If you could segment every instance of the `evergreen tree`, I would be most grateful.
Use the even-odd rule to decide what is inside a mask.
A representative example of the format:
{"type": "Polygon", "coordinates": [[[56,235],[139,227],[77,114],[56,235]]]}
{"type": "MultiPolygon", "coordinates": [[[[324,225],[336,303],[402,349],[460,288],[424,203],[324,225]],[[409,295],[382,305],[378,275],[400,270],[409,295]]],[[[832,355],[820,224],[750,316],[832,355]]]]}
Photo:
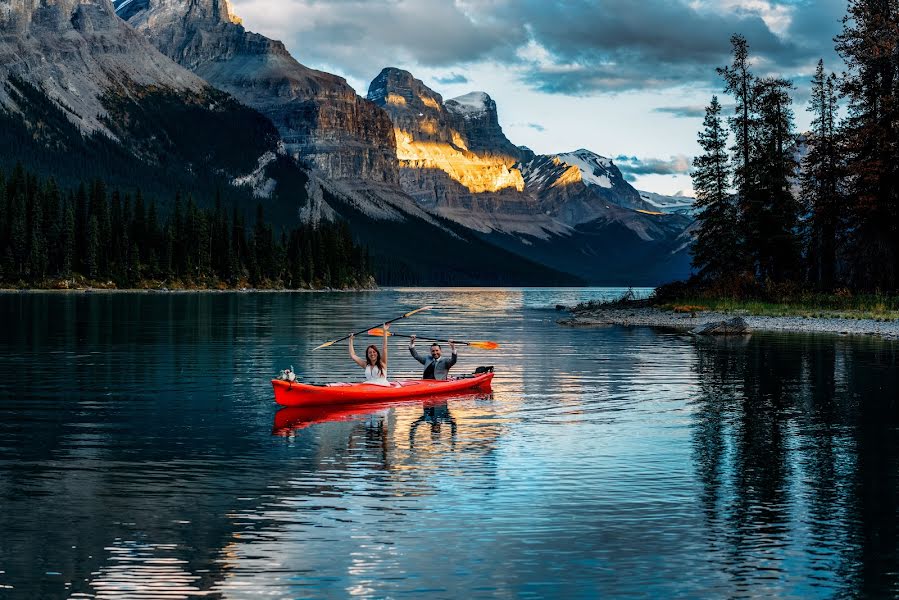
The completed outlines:
{"type": "Polygon", "coordinates": [[[137,285],[141,280],[141,264],[139,247],[136,241],[132,241],[129,253],[128,282],[132,285],[137,285]]]}
{"type": "Polygon", "coordinates": [[[753,196],[755,180],[752,170],[753,163],[752,140],[751,134],[754,124],[756,78],[751,71],[749,57],[749,49],[747,41],[742,35],[735,35],[731,37],[733,61],[731,66],[716,69],[725,82],[725,93],[731,94],[735,99],[734,116],[728,119],[735,138],[733,149],[734,155],[734,185],[740,197],[741,203],[749,203],[753,196]]]}
{"type": "Polygon", "coordinates": [[[796,173],[797,166],[794,156],[796,145],[790,91],[793,87],[789,81],[778,78],[765,78],[757,81],[755,95],[757,106],[757,128],[752,140],[756,147],[757,209],[757,219],[758,240],[753,252],[758,258],[759,274],[763,280],[782,281],[795,278],[799,261],[799,247],[796,233],[798,221],[798,204],[791,190],[792,181],[796,173]]]}
{"type": "Polygon", "coordinates": [[[10,268],[10,274],[17,279],[21,279],[25,273],[26,261],[28,257],[28,232],[26,196],[24,173],[19,177],[18,168],[13,174],[7,192],[10,196],[10,212],[9,216],[10,222],[10,229],[9,242],[11,263],[10,268]]]}
{"type": "Polygon", "coordinates": [[[0,251],[3,250],[8,242],[8,223],[7,225],[8,210],[5,179],[1,168],[0,171],[0,251]]]}
{"type": "Polygon", "coordinates": [[[730,175],[730,166],[727,154],[727,133],[721,120],[721,106],[716,95],[706,109],[704,128],[699,134],[698,141],[704,153],[694,159],[692,176],[696,199],[698,229],[692,249],[692,263],[701,279],[715,280],[734,274],[740,268],[740,243],[737,232],[737,213],[734,199],[729,191],[730,175]]]}
{"type": "Polygon", "coordinates": [[[731,36],[733,60],[731,66],[716,69],[725,82],[724,92],[732,95],[735,100],[734,116],[728,119],[730,127],[734,134],[733,157],[733,183],[738,199],[739,237],[742,243],[741,253],[750,271],[755,275],[760,275],[761,249],[765,242],[762,236],[762,201],[759,197],[756,146],[752,141],[757,129],[757,104],[756,93],[759,89],[757,79],[751,70],[748,41],[741,34],[731,36]]]}
{"type": "Polygon", "coordinates": [[[808,111],[814,115],[808,151],[803,159],[801,180],[804,217],[804,241],[809,279],[821,289],[828,290],[833,288],[836,270],[838,235],[840,217],[841,193],[841,157],[838,144],[837,120],[838,104],[836,89],[836,74],[825,75],[823,60],[819,60],[812,85],[808,111]]]}
{"type": "Polygon", "coordinates": [[[92,279],[99,277],[99,262],[101,250],[100,243],[100,232],[98,220],[96,215],[91,215],[88,226],[88,231],[86,245],[86,257],[85,255],[87,273],[88,277],[92,279]]]}
{"type": "Polygon", "coordinates": [[[27,272],[29,277],[32,282],[41,282],[46,275],[48,263],[48,250],[46,241],[43,231],[43,208],[40,201],[35,201],[33,205],[31,229],[28,247],[29,253],[27,263],[27,272]]]}
{"type": "Polygon", "coordinates": [[[106,186],[102,179],[96,179],[91,186],[89,205],[89,218],[96,218],[98,227],[97,234],[97,248],[101,249],[96,258],[97,262],[96,267],[97,271],[94,277],[107,274],[109,265],[108,255],[105,251],[109,246],[111,231],[106,186]]]}
{"type": "Polygon", "coordinates": [[[75,227],[76,235],[74,269],[79,272],[86,272],[88,239],[88,198],[86,189],[83,181],[79,186],[75,196],[74,211],[75,209],[75,227]]]}
{"type": "Polygon", "coordinates": [[[846,62],[847,69],[840,88],[848,101],[849,115],[844,128],[849,213],[850,249],[852,260],[852,277],[857,287],[895,289],[899,283],[899,156],[899,70],[899,2],[895,0],[849,0],[847,14],[843,22],[843,31],[836,39],[836,48],[846,62]]]}
{"type": "Polygon", "coordinates": [[[64,278],[71,277],[75,252],[76,233],[75,230],[75,222],[74,199],[71,198],[65,201],[61,241],[61,246],[62,258],[60,270],[60,275],[64,278]]]}

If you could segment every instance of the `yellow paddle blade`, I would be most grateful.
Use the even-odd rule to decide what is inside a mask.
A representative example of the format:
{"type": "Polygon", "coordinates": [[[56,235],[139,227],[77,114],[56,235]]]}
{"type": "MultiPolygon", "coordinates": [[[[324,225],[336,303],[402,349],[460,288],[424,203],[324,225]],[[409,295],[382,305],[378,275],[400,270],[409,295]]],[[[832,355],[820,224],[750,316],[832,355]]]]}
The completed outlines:
{"type": "MultiPolygon", "coordinates": [[[[370,335],[383,337],[385,333],[383,329],[384,328],[375,328],[368,330],[367,334],[370,335]]],[[[387,331],[387,335],[390,336],[395,335],[387,331]]]]}
{"type": "Polygon", "coordinates": [[[330,341],[325,343],[324,343],[314,348],[313,347],[313,351],[333,345],[336,341],[330,341]]]}
{"type": "Polygon", "coordinates": [[[409,312],[405,313],[401,318],[406,318],[419,312],[433,309],[433,307],[431,306],[425,306],[409,312]]]}
{"type": "Polygon", "coordinates": [[[488,350],[493,350],[499,348],[499,344],[495,342],[489,341],[473,341],[468,343],[469,348],[470,347],[488,350]]]}

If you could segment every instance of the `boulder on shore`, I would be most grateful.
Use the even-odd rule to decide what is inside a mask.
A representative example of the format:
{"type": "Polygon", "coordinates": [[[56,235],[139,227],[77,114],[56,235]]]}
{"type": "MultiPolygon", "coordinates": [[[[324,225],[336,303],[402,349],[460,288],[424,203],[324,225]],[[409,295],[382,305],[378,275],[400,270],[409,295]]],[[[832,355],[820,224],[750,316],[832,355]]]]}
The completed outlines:
{"type": "Polygon", "coordinates": [[[706,323],[690,331],[691,335],[740,335],[750,333],[749,326],[743,318],[739,317],[735,317],[726,321],[715,321],[706,323]]]}

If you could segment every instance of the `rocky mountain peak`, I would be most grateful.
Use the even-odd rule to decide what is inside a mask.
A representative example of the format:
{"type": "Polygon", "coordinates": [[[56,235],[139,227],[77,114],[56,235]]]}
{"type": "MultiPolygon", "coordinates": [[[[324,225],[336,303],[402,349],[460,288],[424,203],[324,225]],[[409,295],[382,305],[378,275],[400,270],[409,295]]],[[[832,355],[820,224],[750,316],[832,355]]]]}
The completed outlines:
{"type": "Polygon", "coordinates": [[[128,20],[140,13],[148,14],[149,9],[154,9],[156,17],[166,16],[180,18],[188,17],[194,20],[201,20],[215,23],[219,22],[240,25],[242,21],[234,12],[229,0],[115,0],[116,13],[123,19],[128,20]]]}
{"type": "MultiPolygon", "coordinates": [[[[112,3],[108,0],[8,0],[0,4],[0,82],[13,76],[41,90],[65,111],[69,119],[84,131],[107,130],[101,118],[107,111],[100,99],[110,91],[127,94],[133,89],[144,86],[181,91],[199,92],[207,87],[204,81],[174,64],[116,16],[112,3]]],[[[0,105],[10,106],[16,103],[0,85],[0,105]]]]}
{"type": "Polygon", "coordinates": [[[371,83],[366,97],[380,106],[400,110],[404,109],[426,113],[432,111],[439,113],[444,110],[442,96],[424,84],[421,80],[417,79],[408,71],[393,67],[388,67],[383,69],[371,83]]]}
{"type": "Polygon", "coordinates": [[[373,181],[395,182],[397,178],[394,135],[389,118],[373,104],[358,96],[343,78],[306,67],[294,59],[281,42],[245,30],[227,0],[118,0],[119,14],[144,35],[165,54],[212,84],[269,117],[278,129],[289,153],[307,165],[334,178],[360,178],[373,181]]]}
{"type": "Polygon", "coordinates": [[[490,113],[497,114],[496,104],[493,100],[487,93],[479,91],[474,91],[446,101],[446,105],[447,109],[466,118],[474,118],[485,113],[490,113]]]}

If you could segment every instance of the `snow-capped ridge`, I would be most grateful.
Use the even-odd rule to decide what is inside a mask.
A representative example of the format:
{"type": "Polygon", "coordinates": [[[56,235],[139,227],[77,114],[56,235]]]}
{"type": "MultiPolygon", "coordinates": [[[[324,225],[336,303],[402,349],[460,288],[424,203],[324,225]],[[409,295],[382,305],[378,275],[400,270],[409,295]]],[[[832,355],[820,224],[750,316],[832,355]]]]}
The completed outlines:
{"type": "Polygon", "coordinates": [[[474,91],[446,101],[445,105],[447,109],[464,117],[471,115],[479,115],[495,109],[495,103],[487,93],[480,91],[474,91]]]}

